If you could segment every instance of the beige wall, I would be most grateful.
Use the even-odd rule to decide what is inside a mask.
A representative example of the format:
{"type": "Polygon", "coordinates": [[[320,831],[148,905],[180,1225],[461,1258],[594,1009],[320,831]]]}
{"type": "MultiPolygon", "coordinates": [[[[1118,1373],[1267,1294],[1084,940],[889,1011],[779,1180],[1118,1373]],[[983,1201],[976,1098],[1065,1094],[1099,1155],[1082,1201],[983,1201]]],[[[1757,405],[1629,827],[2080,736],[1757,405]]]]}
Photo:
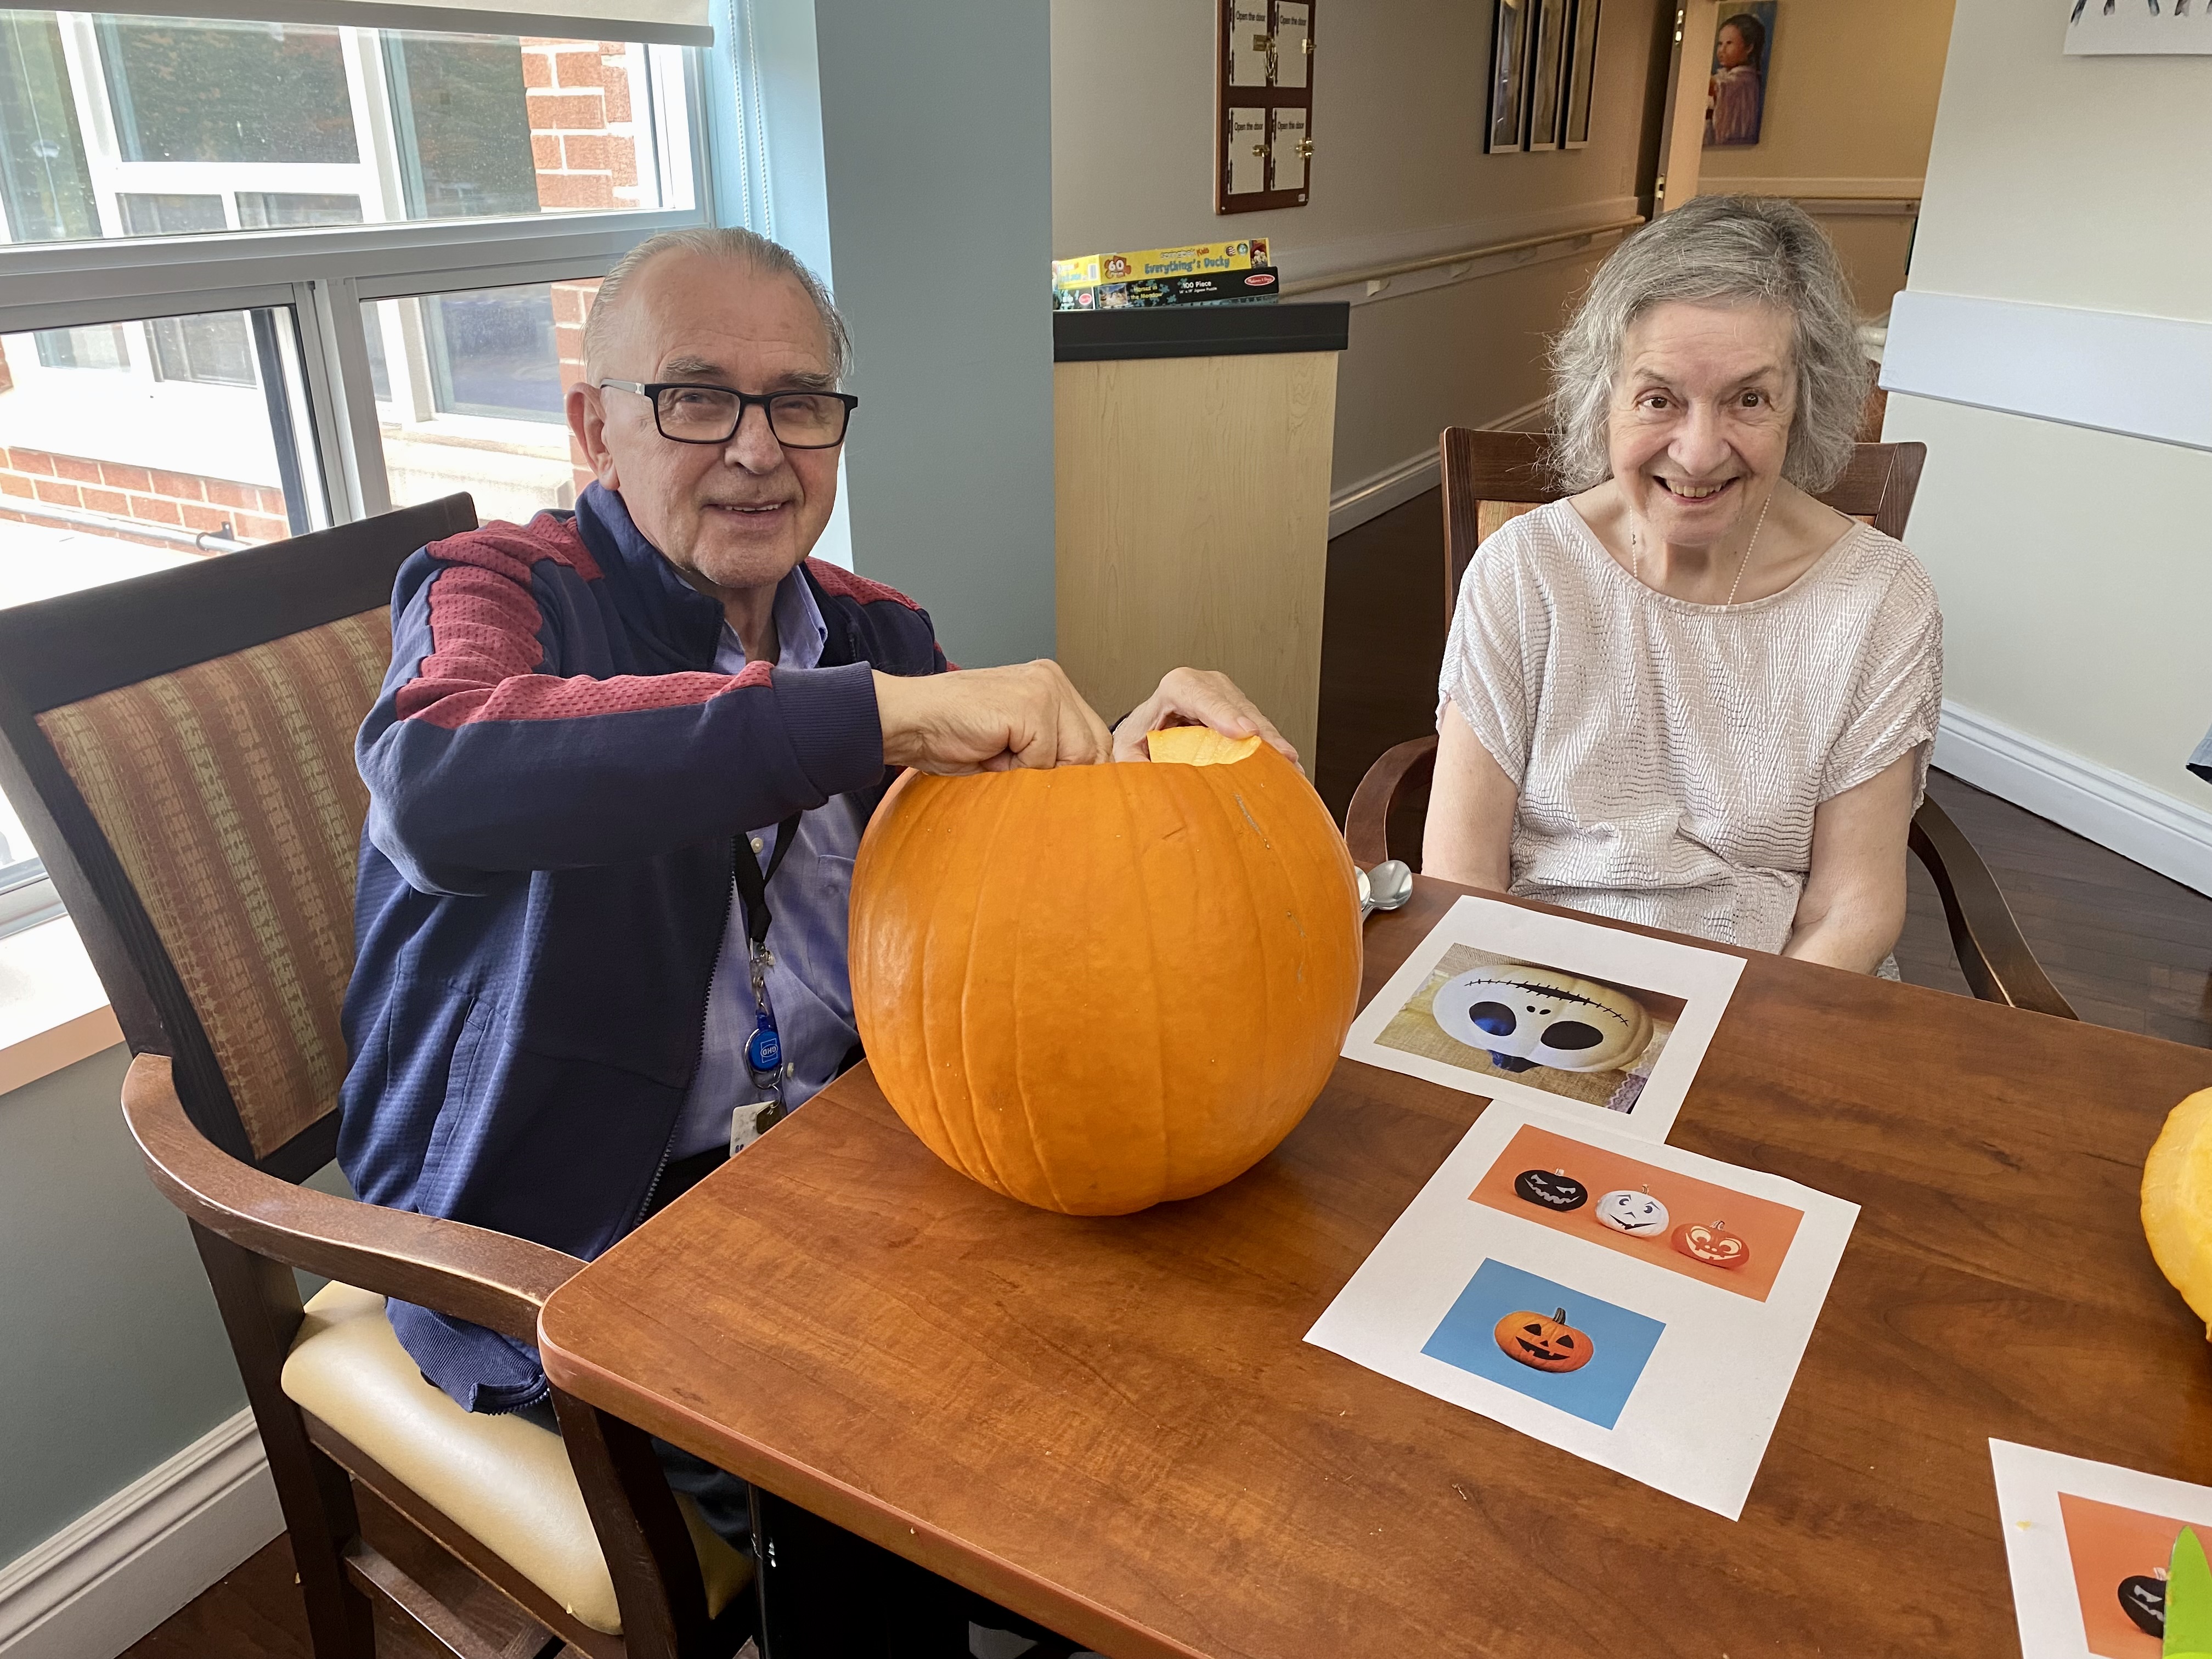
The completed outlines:
{"type": "MultiPolygon", "coordinates": [[[[1905,198],[1920,194],[1952,27],[1953,0],[1785,0],[1778,8],[1765,117],[1758,145],[1703,151],[1700,189],[1706,193],[1733,191],[1810,198],[1905,198]]],[[[1850,276],[1863,315],[1879,315],[1904,283],[1913,230],[1911,218],[1832,213],[1822,217],[1850,276]]],[[[1735,9],[1722,0],[1717,18],[1725,18],[1735,9]]],[[[1700,63],[1711,62],[1709,44],[1701,49],[1700,63]]]]}
{"type": "MultiPolygon", "coordinates": [[[[1953,0],[1785,0],[1778,6],[1765,115],[1758,145],[1705,150],[1701,171],[1708,191],[1724,181],[1827,180],[1821,194],[1885,194],[1886,191],[1834,188],[1841,181],[1918,180],[1926,166],[1953,21],[1953,0]]],[[[1720,18],[1735,9],[1723,2],[1720,18]]]]}
{"type": "MultiPolygon", "coordinates": [[[[1219,217],[1212,212],[1213,0],[1053,0],[1054,246],[1059,256],[1264,234],[1289,279],[1425,254],[1635,211],[1636,172],[1656,0],[1610,0],[1604,11],[1591,146],[1577,151],[1485,156],[1480,145],[1491,8],[1455,0],[1407,0],[1388,6],[1318,9],[1313,201],[1304,208],[1219,217]]],[[[1339,489],[1432,447],[1444,422],[1486,423],[1541,396],[1540,337],[1559,324],[1592,263],[1584,258],[1552,261],[1354,306],[1351,349],[1341,366],[1334,483],[1339,489]]]]}
{"type": "MultiPolygon", "coordinates": [[[[1928,441],[1930,451],[1911,539],[1938,584],[1947,621],[1947,696],[1964,708],[2120,773],[2202,813],[2212,793],[2181,769],[2212,717],[2212,542],[2204,505],[2212,500],[2212,452],[1898,394],[1889,401],[1886,436],[1928,441]]],[[[1931,156],[1912,289],[2212,322],[2212,167],[2181,162],[2177,135],[2203,131],[2212,101],[2212,58],[2063,58],[2063,8],[2002,0],[1960,0],[1931,156]]],[[[2082,368],[2151,381],[2165,366],[2148,361],[2082,368]]]]}

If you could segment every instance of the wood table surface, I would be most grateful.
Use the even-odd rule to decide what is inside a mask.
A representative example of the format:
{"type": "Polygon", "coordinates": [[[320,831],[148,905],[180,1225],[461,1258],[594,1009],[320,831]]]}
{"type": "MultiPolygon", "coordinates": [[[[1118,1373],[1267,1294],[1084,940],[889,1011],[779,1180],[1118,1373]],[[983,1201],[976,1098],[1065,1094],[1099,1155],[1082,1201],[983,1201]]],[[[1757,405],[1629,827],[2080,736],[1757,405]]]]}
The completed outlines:
{"type": "MultiPolygon", "coordinates": [[[[2212,1484],[2212,1358],[2204,1328],[2154,1270],[2136,1217],[2140,1164],[2169,1108],[2212,1081],[2212,1052],[1753,953],[1672,1134],[1672,1144],[1855,1200],[1863,1209],[1741,1521],[1734,1523],[1304,1343],[1304,1334],[1484,1107],[1480,1098],[1347,1060],[1285,1144],[1243,1178],[1207,1196],[1122,1218],[1066,1218],[1006,1200],[944,1167],[902,1127],[862,1066],[559,1289],[543,1312],[544,1360],[556,1384],[1109,1656],[1988,1656],[2017,1651],[1987,1443],[1990,1437],[2212,1484]]],[[[1370,996],[1464,890],[1421,878],[1407,908],[1368,924],[1365,994],[1370,996]]]]}

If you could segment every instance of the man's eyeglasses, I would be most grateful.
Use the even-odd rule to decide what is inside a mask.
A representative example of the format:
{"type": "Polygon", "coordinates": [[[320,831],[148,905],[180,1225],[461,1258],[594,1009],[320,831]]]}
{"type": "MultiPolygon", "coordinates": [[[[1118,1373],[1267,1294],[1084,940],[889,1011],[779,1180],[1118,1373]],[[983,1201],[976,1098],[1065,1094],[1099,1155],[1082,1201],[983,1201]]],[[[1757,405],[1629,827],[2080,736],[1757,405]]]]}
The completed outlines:
{"type": "Polygon", "coordinates": [[[836,447],[843,441],[850,416],[860,400],[853,394],[823,392],[786,392],[752,395],[716,386],[682,383],[642,383],[606,379],[596,384],[602,389],[619,389],[643,395],[652,402],[657,427],[662,436],[677,442],[703,445],[725,445],[733,438],[749,406],[763,407],[774,436],[787,448],[820,449],[836,447]]]}

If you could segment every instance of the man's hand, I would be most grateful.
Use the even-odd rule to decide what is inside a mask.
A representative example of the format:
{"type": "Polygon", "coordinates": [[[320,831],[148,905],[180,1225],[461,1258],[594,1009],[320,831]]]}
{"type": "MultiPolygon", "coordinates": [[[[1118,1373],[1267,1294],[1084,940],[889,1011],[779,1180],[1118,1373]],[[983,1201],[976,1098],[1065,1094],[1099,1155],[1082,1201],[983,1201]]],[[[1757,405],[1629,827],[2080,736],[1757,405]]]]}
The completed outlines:
{"type": "Polygon", "coordinates": [[[1225,674],[1183,667],[1169,672],[1152,696],[1126,717],[1114,733],[1114,758],[1118,762],[1150,760],[1146,738],[1150,731],[1167,726],[1188,724],[1203,725],[1228,738],[1241,738],[1256,734],[1296,765],[1299,758],[1294,748],[1225,674]]]}
{"type": "Polygon", "coordinates": [[[1104,763],[1112,753],[1112,738],[1103,721],[1075,690],[1058,664],[1047,659],[1022,665],[917,678],[874,674],[885,763],[942,775],[1104,763]]]}

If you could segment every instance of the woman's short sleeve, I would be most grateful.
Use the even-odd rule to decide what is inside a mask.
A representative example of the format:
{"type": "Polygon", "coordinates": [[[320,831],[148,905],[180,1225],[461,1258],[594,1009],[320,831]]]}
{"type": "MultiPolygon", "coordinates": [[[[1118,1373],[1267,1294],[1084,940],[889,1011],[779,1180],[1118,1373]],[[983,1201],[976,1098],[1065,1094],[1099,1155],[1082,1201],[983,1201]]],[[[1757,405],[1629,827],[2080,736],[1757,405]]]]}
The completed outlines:
{"type": "Polygon", "coordinates": [[[1463,578],[1446,645],[1439,685],[1440,702],[1449,701],[1517,789],[1522,785],[1532,737],[1549,617],[1533,590],[1526,546],[1541,514],[1515,519],[1481,544],[1463,578]]]}
{"type": "Polygon", "coordinates": [[[1930,751],[1941,717],[1943,626],[1932,584],[1917,563],[1908,558],[1892,577],[1866,638],[1852,702],[1824,769],[1820,799],[1824,802],[1875,777],[1904,755],[1918,750],[1914,798],[1917,807],[1924,787],[1930,751]]]}

